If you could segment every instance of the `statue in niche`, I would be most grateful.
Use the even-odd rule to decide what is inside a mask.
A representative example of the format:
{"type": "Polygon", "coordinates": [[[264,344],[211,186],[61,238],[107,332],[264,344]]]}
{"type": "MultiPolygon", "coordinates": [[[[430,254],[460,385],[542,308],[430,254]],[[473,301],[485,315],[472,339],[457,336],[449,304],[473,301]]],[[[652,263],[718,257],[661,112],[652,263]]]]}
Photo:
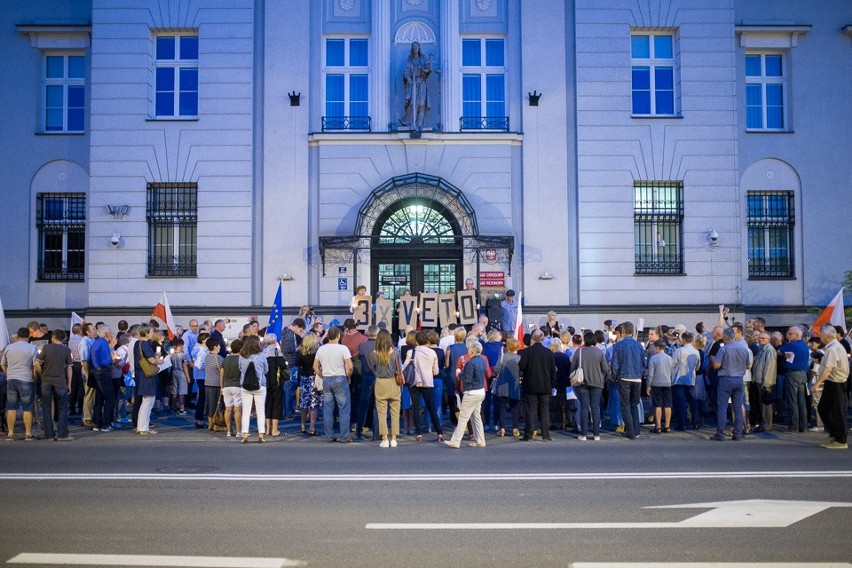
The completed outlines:
{"type": "Polygon", "coordinates": [[[403,83],[405,94],[405,102],[404,106],[405,114],[400,120],[401,126],[418,131],[422,130],[426,113],[430,110],[428,95],[427,80],[432,71],[433,65],[433,53],[426,59],[422,53],[420,43],[416,41],[412,43],[403,76],[403,83]]]}

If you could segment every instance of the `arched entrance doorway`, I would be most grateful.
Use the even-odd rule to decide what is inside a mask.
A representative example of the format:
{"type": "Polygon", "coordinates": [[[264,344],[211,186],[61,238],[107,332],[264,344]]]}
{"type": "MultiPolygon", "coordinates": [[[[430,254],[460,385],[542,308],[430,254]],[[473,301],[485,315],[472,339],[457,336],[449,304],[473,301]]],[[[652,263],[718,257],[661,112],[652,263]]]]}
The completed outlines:
{"type": "Polygon", "coordinates": [[[359,210],[352,235],[319,236],[319,247],[323,277],[327,277],[328,265],[337,266],[339,275],[342,264],[350,264],[353,282],[368,283],[358,275],[369,268],[369,294],[383,290],[387,298],[396,299],[409,289],[414,296],[424,292],[448,293],[462,288],[465,272],[474,277],[477,288],[480,259],[498,258],[503,263],[500,267],[510,275],[514,242],[513,236],[480,235],[475,212],[464,194],[458,189],[441,178],[420,173],[414,173],[392,178],[372,191],[359,210]],[[369,266],[363,266],[366,262],[365,252],[369,257],[369,266]]]}
{"type": "Polygon", "coordinates": [[[461,235],[455,219],[439,203],[421,198],[408,198],[400,201],[383,213],[374,230],[371,251],[371,279],[376,289],[384,291],[387,298],[395,300],[408,290],[415,294],[421,292],[447,293],[460,289],[462,272],[462,250],[461,235]]]}

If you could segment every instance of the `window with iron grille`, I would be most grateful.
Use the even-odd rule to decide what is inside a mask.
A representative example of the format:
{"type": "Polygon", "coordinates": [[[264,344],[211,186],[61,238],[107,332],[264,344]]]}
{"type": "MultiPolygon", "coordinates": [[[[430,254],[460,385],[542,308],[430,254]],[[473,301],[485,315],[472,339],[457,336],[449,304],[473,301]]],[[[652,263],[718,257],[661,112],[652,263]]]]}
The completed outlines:
{"type": "Polygon", "coordinates": [[[148,255],[148,276],[185,277],[196,276],[197,252],[197,183],[149,183],[147,189],[148,255]]]}
{"type": "Polygon", "coordinates": [[[794,277],[793,244],[794,210],[793,193],[784,191],[769,192],[765,191],[747,192],[748,258],[749,278],[790,278],[794,277]]]}
{"type": "Polygon", "coordinates": [[[41,193],[37,195],[36,220],[38,235],[38,280],[82,281],[84,277],[85,257],[85,193],[41,193]]]}
{"type": "Polygon", "coordinates": [[[676,275],[683,274],[683,240],[682,236],[683,218],[683,181],[635,181],[634,186],[635,274],[676,275]]]}

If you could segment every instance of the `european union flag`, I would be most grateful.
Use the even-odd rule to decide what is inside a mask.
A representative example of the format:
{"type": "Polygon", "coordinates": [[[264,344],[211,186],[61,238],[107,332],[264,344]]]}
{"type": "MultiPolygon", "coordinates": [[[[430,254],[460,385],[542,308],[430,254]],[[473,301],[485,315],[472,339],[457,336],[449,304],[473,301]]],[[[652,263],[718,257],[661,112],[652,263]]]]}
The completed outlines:
{"type": "Polygon", "coordinates": [[[282,287],[282,285],[279,281],[279,286],[277,292],[269,318],[267,333],[276,335],[279,342],[281,341],[283,320],[282,287]]]}

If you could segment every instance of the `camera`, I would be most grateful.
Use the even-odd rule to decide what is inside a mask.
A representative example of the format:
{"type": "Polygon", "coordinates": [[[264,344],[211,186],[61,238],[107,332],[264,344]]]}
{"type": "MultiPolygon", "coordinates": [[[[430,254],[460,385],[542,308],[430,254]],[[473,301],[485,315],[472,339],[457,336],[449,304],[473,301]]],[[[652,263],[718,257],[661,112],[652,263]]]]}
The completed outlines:
{"type": "Polygon", "coordinates": [[[121,235],[118,233],[114,233],[111,238],[110,242],[114,248],[118,248],[119,245],[121,240],[121,235]]]}
{"type": "Polygon", "coordinates": [[[711,228],[708,232],[708,237],[710,241],[714,244],[718,242],[719,238],[719,234],[716,230],[711,228]]]}

